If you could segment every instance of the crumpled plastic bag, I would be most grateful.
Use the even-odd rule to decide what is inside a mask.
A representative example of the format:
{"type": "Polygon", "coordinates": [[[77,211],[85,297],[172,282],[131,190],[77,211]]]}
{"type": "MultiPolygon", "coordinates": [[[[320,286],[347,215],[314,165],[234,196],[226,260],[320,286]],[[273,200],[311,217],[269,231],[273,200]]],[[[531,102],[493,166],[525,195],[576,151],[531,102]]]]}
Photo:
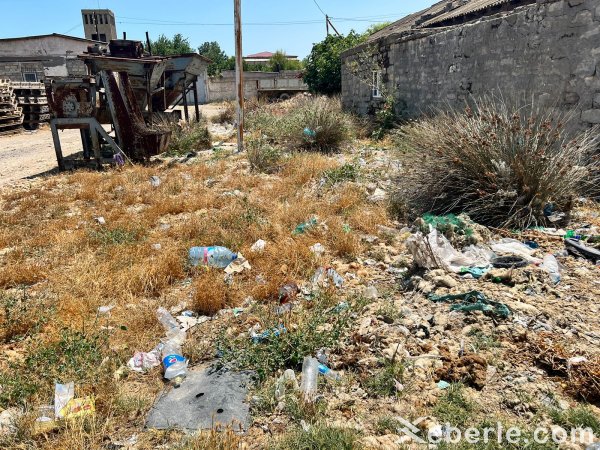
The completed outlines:
{"type": "Polygon", "coordinates": [[[133,356],[128,362],[127,366],[133,371],[141,373],[145,372],[151,369],[160,365],[161,363],[160,351],[156,349],[149,352],[136,352],[133,356]]]}
{"type": "Polygon", "coordinates": [[[251,270],[251,267],[248,261],[244,257],[241,253],[238,253],[238,257],[225,268],[225,273],[229,275],[236,273],[240,273],[246,270],[251,270]]]}
{"type": "Polygon", "coordinates": [[[420,232],[415,233],[406,240],[406,246],[413,256],[416,263],[421,267],[428,269],[433,269],[440,268],[450,272],[459,273],[463,267],[487,267],[490,263],[491,256],[489,251],[481,247],[475,246],[470,246],[466,248],[464,252],[458,252],[451,244],[447,238],[436,229],[434,229],[426,236],[420,232]]]}
{"type": "Polygon", "coordinates": [[[515,255],[523,258],[528,261],[532,263],[537,263],[541,262],[541,260],[532,256],[536,250],[517,240],[508,238],[504,238],[497,242],[491,244],[491,250],[500,255],[515,255]]]}

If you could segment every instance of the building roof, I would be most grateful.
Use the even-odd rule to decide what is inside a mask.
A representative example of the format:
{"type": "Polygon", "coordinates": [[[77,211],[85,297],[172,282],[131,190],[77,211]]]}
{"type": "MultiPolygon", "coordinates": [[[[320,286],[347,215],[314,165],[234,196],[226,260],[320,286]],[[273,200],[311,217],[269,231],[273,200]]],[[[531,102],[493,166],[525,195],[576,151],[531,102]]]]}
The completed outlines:
{"type": "MultiPolygon", "coordinates": [[[[247,59],[269,59],[275,55],[275,53],[264,51],[265,52],[255,53],[257,54],[248,55],[243,58],[247,59]]],[[[289,59],[297,58],[297,56],[291,55],[287,55],[285,56],[289,59]]]]}
{"type": "Polygon", "coordinates": [[[484,10],[513,2],[517,6],[528,0],[443,0],[434,4],[428,8],[405,17],[393,23],[387,27],[373,34],[369,37],[368,41],[374,41],[395,34],[399,34],[412,31],[425,30],[442,24],[447,21],[458,19],[464,16],[485,11],[484,10]]]}
{"type": "Polygon", "coordinates": [[[38,35],[31,36],[27,36],[10,38],[6,38],[0,39],[0,41],[8,41],[25,40],[38,39],[52,37],[58,37],[71,40],[82,41],[86,42],[106,44],[106,43],[100,41],[96,41],[88,39],[71,36],[55,33],[50,34],[38,35]]]}

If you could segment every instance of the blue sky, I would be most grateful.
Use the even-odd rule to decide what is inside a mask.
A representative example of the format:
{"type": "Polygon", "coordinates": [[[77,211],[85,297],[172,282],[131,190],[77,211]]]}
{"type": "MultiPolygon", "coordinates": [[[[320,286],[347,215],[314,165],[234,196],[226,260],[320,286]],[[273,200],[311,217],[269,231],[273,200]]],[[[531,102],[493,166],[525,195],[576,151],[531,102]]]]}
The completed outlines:
{"type": "MultiPolygon", "coordinates": [[[[0,38],[52,33],[60,33],[83,37],[80,10],[84,8],[107,8],[113,10],[116,16],[119,36],[125,30],[129,39],[144,40],[145,30],[154,38],[161,34],[170,36],[178,32],[189,38],[191,44],[195,48],[205,41],[218,41],[223,49],[230,55],[234,53],[233,26],[233,0],[4,0],[0,0],[1,14],[0,38]]],[[[283,49],[288,53],[304,57],[309,53],[313,43],[322,40],[326,33],[324,16],[312,0],[242,0],[244,27],[244,54],[283,49]]],[[[396,20],[410,13],[428,7],[434,0],[316,0],[324,12],[330,15],[339,33],[346,33],[352,29],[362,32],[373,23],[396,20]]]]}

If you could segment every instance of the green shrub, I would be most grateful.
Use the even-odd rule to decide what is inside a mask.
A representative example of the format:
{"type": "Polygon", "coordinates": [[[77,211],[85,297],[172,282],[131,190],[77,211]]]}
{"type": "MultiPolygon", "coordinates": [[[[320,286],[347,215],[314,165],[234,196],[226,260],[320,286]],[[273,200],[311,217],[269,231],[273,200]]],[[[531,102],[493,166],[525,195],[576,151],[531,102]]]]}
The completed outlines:
{"type": "Polygon", "coordinates": [[[201,121],[202,122],[191,122],[182,126],[177,125],[173,133],[167,154],[172,156],[185,155],[195,151],[203,150],[211,148],[212,144],[211,135],[205,122],[201,121]]]}
{"type": "Polygon", "coordinates": [[[473,403],[465,397],[464,386],[460,384],[452,384],[446,391],[444,395],[439,399],[433,411],[435,417],[442,423],[450,423],[451,425],[461,427],[466,425],[472,417],[475,407],[473,403]]]}
{"type": "Polygon", "coordinates": [[[550,411],[550,417],[554,423],[568,430],[576,428],[590,428],[596,436],[600,436],[600,417],[596,416],[591,408],[586,405],[581,405],[574,408],[563,411],[555,409],[550,411]]]}
{"type": "Polygon", "coordinates": [[[217,346],[222,356],[219,361],[223,364],[231,364],[238,369],[256,371],[259,378],[262,382],[270,375],[280,369],[289,369],[300,370],[305,356],[314,354],[320,348],[329,348],[333,350],[339,347],[344,333],[351,323],[352,307],[336,313],[327,307],[331,307],[331,298],[324,296],[314,299],[314,307],[304,314],[292,316],[293,323],[286,323],[286,329],[282,333],[280,318],[269,315],[262,309],[257,310],[256,314],[262,317],[262,330],[280,330],[279,335],[269,337],[259,342],[255,342],[246,334],[233,338],[223,335],[218,339],[217,346]],[[328,331],[316,332],[318,328],[326,325],[330,327],[328,331]]]}
{"type": "Polygon", "coordinates": [[[590,196],[598,190],[598,161],[590,158],[596,149],[600,136],[597,130],[579,134],[567,132],[570,116],[537,109],[532,105],[516,108],[497,98],[485,98],[466,111],[437,111],[436,115],[413,123],[402,130],[401,135],[405,142],[412,150],[405,159],[406,172],[402,179],[404,194],[417,213],[430,211],[441,214],[452,212],[465,213],[478,223],[499,227],[526,228],[530,226],[557,226],[548,220],[548,214],[552,211],[564,213],[567,221],[575,199],[581,194],[590,196]]]}
{"type": "Polygon", "coordinates": [[[340,99],[334,98],[307,96],[298,96],[282,105],[278,104],[263,106],[249,113],[247,123],[248,128],[259,133],[271,142],[286,146],[292,150],[302,150],[317,151],[327,153],[339,150],[341,146],[350,139],[353,127],[353,118],[342,111],[340,99]]]}

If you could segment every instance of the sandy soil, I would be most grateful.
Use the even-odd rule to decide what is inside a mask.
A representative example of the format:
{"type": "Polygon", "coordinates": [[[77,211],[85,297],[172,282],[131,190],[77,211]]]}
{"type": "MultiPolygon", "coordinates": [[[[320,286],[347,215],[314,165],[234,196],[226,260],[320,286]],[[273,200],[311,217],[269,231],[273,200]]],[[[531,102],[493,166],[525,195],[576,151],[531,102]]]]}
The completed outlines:
{"type": "MultiPolygon", "coordinates": [[[[57,164],[51,132],[49,128],[25,133],[9,136],[0,136],[0,186],[13,185],[24,179],[36,177],[57,169],[57,164]]],[[[65,157],[81,150],[80,130],[65,130],[60,133],[62,149],[65,157]]]]}

